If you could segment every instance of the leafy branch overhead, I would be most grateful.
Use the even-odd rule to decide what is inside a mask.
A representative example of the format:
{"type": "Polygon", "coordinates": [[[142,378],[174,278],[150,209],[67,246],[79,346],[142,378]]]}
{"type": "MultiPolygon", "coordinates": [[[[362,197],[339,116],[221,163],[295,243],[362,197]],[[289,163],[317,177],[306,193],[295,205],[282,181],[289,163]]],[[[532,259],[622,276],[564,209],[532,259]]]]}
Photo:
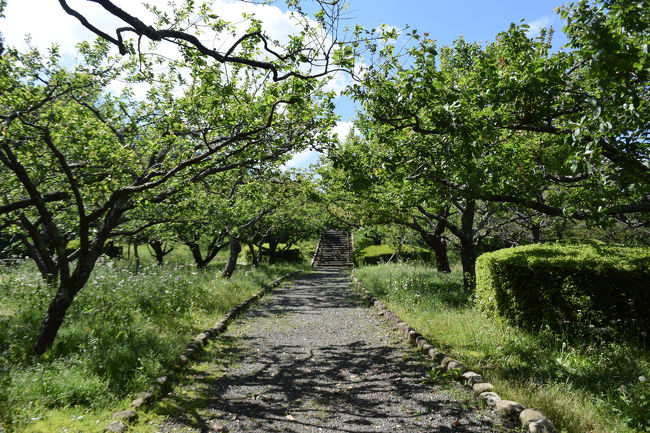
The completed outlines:
{"type": "Polygon", "coordinates": [[[302,27],[298,35],[291,37],[290,43],[284,48],[278,47],[279,44],[264,33],[260,22],[251,17],[252,24],[249,30],[230,44],[228,48],[222,50],[209,47],[202,42],[197,33],[192,33],[188,28],[190,24],[201,21],[219,35],[229,28],[229,23],[221,19],[218,14],[213,13],[208,4],[202,4],[196,11],[194,1],[189,1],[182,7],[176,10],[174,17],[169,17],[166,13],[155,8],[150,8],[157,18],[157,23],[153,25],[145,23],[138,17],[126,11],[109,0],[86,0],[101,6],[105,12],[120,20],[126,25],[114,29],[114,36],[109,32],[101,30],[79,11],[71,7],[66,0],[59,0],[61,7],[89,30],[117,47],[120,55],[135,54],[135,50],[131,41],[124,36],[131,33],[136,37],[139,51],[142,38],[155,42],[164,41],[173,43],[183,52],[194,49],[201,57],[213,59],[222,64],[236,64],[263,70],[271,74],[273,81],[280,81],[293,77],[304,79],[320,78],[337,71],[346,71],[339,65],[349,65],[352,51],[341,49],[341,41],[337,40],[339,19],[345,7],[342,1],[317,1],[321,9],[315,13],[315,23],[302,10],[299,2],[288,1],[286,5],[299,16],[298,21],[302,27]],[[301,66],[318,69],[305,71],[301,66]],[[196,13],[199,17],[192,17],[196,13]]]}

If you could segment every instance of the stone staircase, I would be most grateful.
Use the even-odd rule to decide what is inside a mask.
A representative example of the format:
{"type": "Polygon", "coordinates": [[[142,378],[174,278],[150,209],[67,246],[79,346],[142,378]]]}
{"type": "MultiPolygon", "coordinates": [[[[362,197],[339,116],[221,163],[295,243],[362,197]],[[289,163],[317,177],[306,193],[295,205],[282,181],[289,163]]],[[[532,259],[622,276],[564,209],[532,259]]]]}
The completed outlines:
{"type": "Polygon", "coordinates": [[[349,232],[337,230],[328,230],[321,233],[319,243],[311,265],[314,267],[352,267],[352,262],[351,258],[352,250],[351,238],[349,232]]]}

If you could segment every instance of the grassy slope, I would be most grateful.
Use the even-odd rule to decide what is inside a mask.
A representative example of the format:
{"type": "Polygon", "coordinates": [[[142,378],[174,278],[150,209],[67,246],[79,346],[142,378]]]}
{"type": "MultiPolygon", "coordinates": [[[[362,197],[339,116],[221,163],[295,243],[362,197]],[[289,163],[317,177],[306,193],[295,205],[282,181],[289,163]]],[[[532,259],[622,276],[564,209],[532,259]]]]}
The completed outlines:
{"type": "Polygon", "coordinates": [[[263,266],[257,271],[241,265],[230,280],[218,278],[219,263],[205,272],[198,272],[182,252],[170,255],[164,266],[155,266],[145,250],[141,249],[142,266],[136,274],[132,260],[104,261],[98,264],[88,284],[75,300],[51,350],[35,363],[26,358],[27,351],[53,292],[42,284],[34,266],[29,262],[1,269],[0,279],[0,423],[10,431],[48,432],[53,431],[102,431],[116,408],[126,407],[132,395],[147,388],[153,378],[165,373],[190,339],[199,332],[213,326],[220,316],[277,277],[305,265],[287,265],[263,266]]]}
{"type": "Polygon", "coordinates": [[[427,266],[396,264],[358,268],[356,274],[366,288],[384,301],[398,315],[441,348],[455,356],[473,370],[483,373],[493,382],[501,397],[521,401],[525,406],[539,408],[563,431],[571,433],[626,433],[646,431],[650,425],[650,385],[638,379],[643,376],[650,379],[650,360],[643,336],[637,336],[637,341],[607,343],[588,341],[568,345],[561,336],[542,330],[537,333],[529,333],[487,317],[474,308],[472,296],[462,290],[462,275],[457,267],[451,275],[440,274],[427,266]]]}

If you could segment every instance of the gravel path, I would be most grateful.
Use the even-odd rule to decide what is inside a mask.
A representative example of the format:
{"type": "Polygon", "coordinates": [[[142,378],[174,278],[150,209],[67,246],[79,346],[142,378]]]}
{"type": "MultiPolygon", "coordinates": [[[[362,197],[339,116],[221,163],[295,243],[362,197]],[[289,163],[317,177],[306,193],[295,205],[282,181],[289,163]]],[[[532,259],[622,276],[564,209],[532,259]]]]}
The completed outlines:
{"type": "Polygon", "coordinates": [[[423,383],[431,362],[413,350],[369,308],[365,307],[351,288],[348,272],[332,269],[320,269],[281,286],[229,326],[229,331],[208,347],[201,361],[193,365],[186,381],[159,405],[157,410],[171,419],[160,428],[161,432],[431,432],[496,432],[511,431],[495,420],[499,418],[488,409],[478,409],[473,398],[452,381],[442,379],[437,384],[423,383]]]}

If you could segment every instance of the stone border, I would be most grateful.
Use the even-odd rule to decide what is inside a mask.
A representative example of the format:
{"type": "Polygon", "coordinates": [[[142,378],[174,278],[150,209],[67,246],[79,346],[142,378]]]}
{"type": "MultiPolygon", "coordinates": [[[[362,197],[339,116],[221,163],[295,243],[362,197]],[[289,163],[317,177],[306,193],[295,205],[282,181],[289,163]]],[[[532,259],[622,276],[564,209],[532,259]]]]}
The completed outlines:
{"type": "Polygon", "coordinates": [[[498,394],[494,392],[494,385],[488,382],[488,380],[479,374],[469,370],[460,362],[437,349],[419,333],[404,322],[387,308],[385,304],[375,297],[366,289],[362,286],[352,269],[351,278],[357,287],[364,295],[367,301],[383,316],[391,323],[393,327],[401,332],[411,345],[415,346],[421,351],[428,355],[441,370],[454,371],[458,374],[457,379],[473,390],[474,395],[482,400],[489,406],[494,408],[505,416],[513,418],[518,417],[523,428],[530,433],[556,433],[557,431],[552,423],[538,410],[531,408],[526,408],[518,402],[507,400],[502,400],[498,394]]]}
{"type": "MultiPolygon", "coordinates": [[[[197,356],[208,342],[226,331],[228,324],[263,296],[278,286],[284,281],[304,272],[302,269],[285,275],[274,280],[249,298],[230,310],[211,328],[195,336],[187,345],[172,368],[171,374],[178,373],[193,359],[197,356]]],[[[117,411],[113,416],[114,421],[108,424],[104,431],[109,432],[125,432],[129,429],[127,424],[136,421],[138,417],[136,410],[141,409],[153,403],[157,397],[161,396],[170,389],[171,383],[170,376],[157,377],[147,391],[138,394],[131,404],[132,410],[117,411]]]]}

